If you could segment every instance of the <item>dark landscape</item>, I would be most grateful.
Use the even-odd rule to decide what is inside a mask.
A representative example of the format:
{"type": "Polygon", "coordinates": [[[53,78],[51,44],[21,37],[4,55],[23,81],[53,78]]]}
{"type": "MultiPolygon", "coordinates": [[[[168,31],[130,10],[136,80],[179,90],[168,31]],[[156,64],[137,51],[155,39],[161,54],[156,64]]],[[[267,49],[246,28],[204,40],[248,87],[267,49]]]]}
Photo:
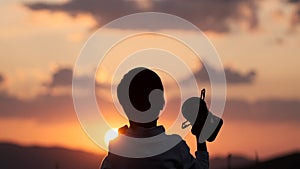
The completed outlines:
{"type": "MultiPolygon", "coordinates": [[[[21,146],[16,144],[10,143],[0,143],[0,168],[3,169],[98,169],[104,156],[103,154],[95,154],[87,152],[57,147],[26,146],[21,146]]],[[[300,164],[300,153],[298,152],[288,154],[279,156],[275,158],[270,159],[263,161],[259,161],[251,159],[236,155],[231,155],[229,164],[228,157],[215,157],[210,160],[210,169],[228,169],[226,168],[234,169],[295,169],[299,168],[300,164]]]]}

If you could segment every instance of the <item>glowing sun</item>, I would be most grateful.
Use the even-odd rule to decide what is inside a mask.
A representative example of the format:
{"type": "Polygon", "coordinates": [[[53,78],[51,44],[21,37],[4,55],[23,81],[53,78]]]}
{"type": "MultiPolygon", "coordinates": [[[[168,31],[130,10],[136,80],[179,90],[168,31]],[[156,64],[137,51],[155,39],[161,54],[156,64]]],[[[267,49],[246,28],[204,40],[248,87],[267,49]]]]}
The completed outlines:
{"type": "Polygon", "coordinates": [[[113,128],[109,130],[105,133],[104,140],[105,143],[108,147],[109,142],[114,139],[118,136],[118,129],[117,128],[113,128]]]}

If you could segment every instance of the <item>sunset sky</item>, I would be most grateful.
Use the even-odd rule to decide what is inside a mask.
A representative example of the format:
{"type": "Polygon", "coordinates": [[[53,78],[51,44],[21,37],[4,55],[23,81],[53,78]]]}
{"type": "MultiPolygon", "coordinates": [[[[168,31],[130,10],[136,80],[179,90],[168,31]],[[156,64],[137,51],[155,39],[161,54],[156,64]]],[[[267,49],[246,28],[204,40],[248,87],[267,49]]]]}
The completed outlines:
{"type": "MultiPolygon", "coordinates": [[[[26,145],[61,146],[95,152],[105,152],[92,142],[81,128],[74,110],[71,93],[72,81],[72,71],[80,51],[89,37],[100,27],[109,22],[120,17],[137,12],[150,11],[169,13],[184,18],[199,27],[208,37],[216,49],[223,64],[227,80],[227,96],[225,111],[223,115],[224,125],[216,141],[207,145],[211,156],[221,155],[225,156],[229,153],[244,155],[254,159],[256,151],[261,158],[268,158],[280,154],[300,150],[300,137],[299,133],[300,121],[300,93],[298,89],[300,85],[300,58],[300,0],[294,0],[197,0],[91,0],[0,0],[0,50],[1,54],[0,73],[0,141],[8,141],[26,145]]],[[[129,39],[134,46],[119,45],[106,56],[109,67],[102,66],[97,75],[96,80],[100,84],[97,90],[99,102],[103,101],[104,111],[117,113],[111,102],[111,98],[104,97],[103,91],[107,92],[104,86],[110,83],[114,69],[120,59],[116,55],[128,55],[137,50],[147,47],[156,47],[171,51],[185,60],[194,72],[200,87],[208,87],[208,99],[210,90],[208,80],[202,78],[203,68],[197,61],[193,60],[193,54],[183,47],[163,37],[147,36],[129,39]],[[156,38],[160,38],[161,43],[151,43],[156,38]]],[[[170,88],[166,95],[168,105],[161,117],[160,124],[166,124],[166,129],[174,120],[174,116],[170,112],[178,113],[180,108],[176,101],[178,94],[177,88],[170,88]]],[[[105,117],[111,122],[113,127],[122,127],[127,121],[121,116],[106,113],[105,117]]],[[[107,39],[132,31],[119,28],[112,30],[107,30],[107,39]]],[[[188,37],[193,38],[193,34],[186,30],[171,26],[170,29],[184,34],[188,37]]],[[[186,139],[192,150],[195,151],[194,138],[189,134],[186,139]]],[[[173,79],[166,75],[165,85],[174,83],[173,79]]],[[[190,78],[182,74],[182,80],[190,78]]]]}

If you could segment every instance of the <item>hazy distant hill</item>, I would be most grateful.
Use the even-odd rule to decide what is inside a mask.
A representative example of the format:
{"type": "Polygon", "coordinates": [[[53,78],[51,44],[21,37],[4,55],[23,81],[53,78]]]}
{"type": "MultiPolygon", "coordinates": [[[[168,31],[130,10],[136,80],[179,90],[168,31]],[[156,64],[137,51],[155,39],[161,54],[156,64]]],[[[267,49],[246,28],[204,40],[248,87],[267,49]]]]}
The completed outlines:
{"type": "Polygon", "coordinates": [[[261,162],[255,165],[251,165],[247,167],[239,168],[242,169],[299,169],[300,167],[300,153],[298,152],[297,152],[287,155],[275,158],[261,162]]]}
{"type": "MultiPolygon", "coordinates": [[[[9,143],[0,143],[0,169],[65,169],[98,169],[102,160],[103,156],[91,153],[76,150],[72,150],[63,148],[52,147],[52,148],[32,146],[28,147],[21,146],[9,143]]],[[[254,161],[249,159],[238,156],[233,155],[231,159],[231,165],[233,169],[237,169],[238,167],[241,169],[293,169],[300,168],[300,152],[276,158],[262,162],[256,165],[254,161]],[[242,166],[252,166],[247,168],[246,167],[242,168],[242,166]]],[[[227,169],[228,164],[226,158],[214,158],[210,160],[210,169],[227,169]]]]}
{"type": "Polygon", "coordinates": [[[99,155],[94,154],[85,152],[61,148],[31,147],[24,147],[13,144],[5,143],[0,143],[0,169],[57,169],[55,168],[64,169],[98,169],[100,165],[102,157],[99,155]]]}
{"type": "MultiPolygon", "coordinates": [[[[254,164],[255,164],[255,161],[238,155],[232,155],[231,160],[231,168],[236,168],[240,167],[247,166],[254,164]]],[[[210,159],[210,169],[227,169],[228,167],[228,159],[223,157],[215,157],[210,159]]]]}

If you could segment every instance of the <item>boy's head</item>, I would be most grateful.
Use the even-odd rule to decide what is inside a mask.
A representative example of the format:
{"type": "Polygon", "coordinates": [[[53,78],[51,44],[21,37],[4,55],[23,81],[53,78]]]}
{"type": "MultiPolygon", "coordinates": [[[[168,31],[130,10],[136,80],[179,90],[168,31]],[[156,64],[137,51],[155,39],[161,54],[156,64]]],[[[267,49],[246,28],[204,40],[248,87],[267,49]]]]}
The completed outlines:
{"type": "Polygon", "coordinates": [[[149,69],[143,67],[139,67],[129,71],[123,78],[117,88],[117,95],[120,103],[129,119],[129,120],[134,121],[140,123],[147,123],[157,119],[160,111],[164,108],[164,96],[163,92],[164,90],[161,79],[156,73],[149,69]],[[148,119],[140,121],[136,121],[133,116],[139,116],[143,113],[147,116],[151,114],[149,117],[154,118],[156,119],[148,119]]]}

